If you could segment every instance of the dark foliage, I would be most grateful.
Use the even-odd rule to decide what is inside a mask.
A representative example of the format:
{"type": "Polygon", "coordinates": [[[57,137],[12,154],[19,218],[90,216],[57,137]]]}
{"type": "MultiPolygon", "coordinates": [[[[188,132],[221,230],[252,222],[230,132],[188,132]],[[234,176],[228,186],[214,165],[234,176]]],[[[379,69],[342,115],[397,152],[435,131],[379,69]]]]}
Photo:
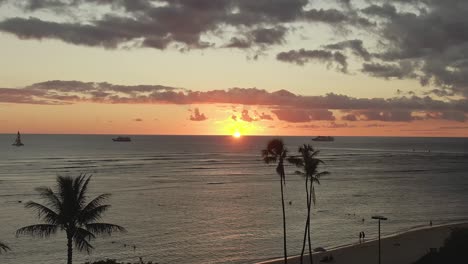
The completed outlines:
{"type": "Polygon", "coordinates": [[[26,203],[25,207],[36,211],[39,219],[44,223],[27,226],[16,230],[16,236],[27,235],[43,238],[47,238],[57,233],[57,231],[64,231],[67,237],[68,259],[67,263],[72,264],[73,241],[75,247],[80,251],[85,251],[89,253],[94,248],[91,243],[97,236],[104,235],[110,235],[114,232],[125,232],[124,228],[120,226],[108,223],[99,222],[104,214],[111,206],[104,203],[111,194],[102,194],[89,201],[88,192],[88,186],[92,176],[82,174],[76,177],[57,176],[57,185],[55,190],[47,187],[41,187],[36,189],[45,203],[42,204],[30,201],[26,203]]]}
{"type": "Polygon", "coordinates": [[[445,242],[443,246],[439,251],[431,251],[413,264],[446,264],[444,263],[457,264],[468,263],[468,228],[458,228],[453,230],[449,238],[445,242]]]}

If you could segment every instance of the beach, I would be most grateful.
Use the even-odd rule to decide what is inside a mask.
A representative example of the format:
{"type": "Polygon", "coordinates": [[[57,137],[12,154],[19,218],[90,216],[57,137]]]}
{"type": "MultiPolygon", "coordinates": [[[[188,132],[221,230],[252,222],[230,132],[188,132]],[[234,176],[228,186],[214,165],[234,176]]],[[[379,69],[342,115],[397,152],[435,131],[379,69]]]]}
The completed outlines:
{"type": "MultiPolygon", "coordinates": [[[[468,228],[468,221],[461,223],[457,223],[420,227],[412,229],[408,231],[381,237],[381,264],[388,264],[396,263],[401,264],[412,264],[432,249],[439,249],[443,244],[446,238],[448,238],[452,230],[456,228],[468,228]]],[[[332,248],[328,248],[326,252],[313,253],[314,263],[352,264],[369,264],[378,263],[378,239],[370,239],[370,240],[360,243],[332,248]],[[333,256],[333,261],[321,261],[327,256],[333,256]]],[[[260,264],[276,264],[285,263],[282,258],[257,263],[260,264]]],[[[288,257],[288,264],[293,264],[300,263],[300,256],[288,257]]],[[[308,255],[304,257],[304,264],[309,264],[308,255]]]]}

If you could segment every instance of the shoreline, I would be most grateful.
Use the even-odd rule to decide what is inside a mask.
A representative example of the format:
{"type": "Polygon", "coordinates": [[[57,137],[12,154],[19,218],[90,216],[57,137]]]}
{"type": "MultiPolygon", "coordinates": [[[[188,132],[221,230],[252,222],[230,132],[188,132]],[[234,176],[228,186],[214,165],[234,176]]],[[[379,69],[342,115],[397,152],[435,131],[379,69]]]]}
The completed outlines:
{"type": "MultiPolygon", "coordinates": [[[[414,262],[434,248],[439,249],[454,228],[468,228],[468,220],[440,224],[431,226],[427,225],[423,226],[417,226],[390,234],[381,237],[382,260],[382,264],[390,264],[394,263],[403,264],[410,264],[414,262]]],[[[313,257],[314,263],[352,264],[373,264],[378,262],[378,238],[369,239],[362,243],[345,244],[326,248],[327,252],[314,252],[313,257]],[[328,262],[320,261],[326,256],[333,256],[333,261],[328,262]]],[[[282,264],[285,260],[280,257],[259,262],[255,264],[282,264]]],[[[288,257],[288,264],[300,264],[300,255],[288,257]]],[[[304,264],[309,264],[308,254],[304,254],[304,264]]]]}

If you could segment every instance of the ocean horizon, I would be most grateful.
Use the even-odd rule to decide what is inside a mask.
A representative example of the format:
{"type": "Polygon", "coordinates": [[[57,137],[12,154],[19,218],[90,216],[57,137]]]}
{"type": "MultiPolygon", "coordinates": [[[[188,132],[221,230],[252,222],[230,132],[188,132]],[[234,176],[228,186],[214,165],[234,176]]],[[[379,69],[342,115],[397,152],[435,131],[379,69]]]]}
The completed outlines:
{"type": "MultiPolygon", "coordinates": [[[[269,140],[281,136],[243,136],[237,139],[231,136],[131,135],[132,142],[113,142],[111,138],[118,135],[22,134],[23,147],[13,147],[14,134],[0,134],[0,203],[2,214],[0,237],[14,250],[2,256],[2,263],[56,263],[66,261],[65,235],[60,233],[53,239],[15,238],[14,231],[20,227],[38,222],[33,212],[24,208],[24,201],[41,201],[34,188],[42,186],[54,187],[56,175],[76,175],[83,172],[93,176],[90,188],[90,198],[102,193],[112,193],[109,203],[113,206],[104,217],[104,221],[124,226],[129,232],[95,240],[95,251],[89,255],[75,251],[75,264],[109,258],[121,261],[138,261],[139,257],[162,264],[178,262],[187,263],[251,263],[282,256],[282,226],[279,180],[274,165],[265,165],[261,159],[260,152],[269,140]]],[[[320,169],[331,172],[316,186],[317,204],[312,211],[312,227],[313,247],[328,247],[358,242],[358,233],[364,231],[367,238],[376,238],[378,224],[370,218],[377,213],[389,218],[382,226],[382,234],[391,234],[417,226],[465,220],[468,213],[468,163],[468,138],[400,137],[335,137],[335,142],[313,142],[310,137],[282,136],[290,154],[296,154],[299,145],[310,144],[321,151],[319,156],[325,163],[320,169]]],[[[295,167],[287,164],[285,193],[289,256],[300,254],[306,209],[304,179],[294,174],[295,167]]]]}

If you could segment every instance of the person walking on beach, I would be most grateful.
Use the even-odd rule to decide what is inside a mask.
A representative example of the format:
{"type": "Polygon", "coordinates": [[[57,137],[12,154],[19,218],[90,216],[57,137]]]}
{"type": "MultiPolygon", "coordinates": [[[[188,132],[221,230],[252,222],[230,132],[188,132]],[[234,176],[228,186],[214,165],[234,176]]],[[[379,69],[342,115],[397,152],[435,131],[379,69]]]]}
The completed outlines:
{"type": "Polygon", "coordinates": [[[362,232],[360,232],[359,235],[359,243],[363,242],[362,241],[362,232]]]}

